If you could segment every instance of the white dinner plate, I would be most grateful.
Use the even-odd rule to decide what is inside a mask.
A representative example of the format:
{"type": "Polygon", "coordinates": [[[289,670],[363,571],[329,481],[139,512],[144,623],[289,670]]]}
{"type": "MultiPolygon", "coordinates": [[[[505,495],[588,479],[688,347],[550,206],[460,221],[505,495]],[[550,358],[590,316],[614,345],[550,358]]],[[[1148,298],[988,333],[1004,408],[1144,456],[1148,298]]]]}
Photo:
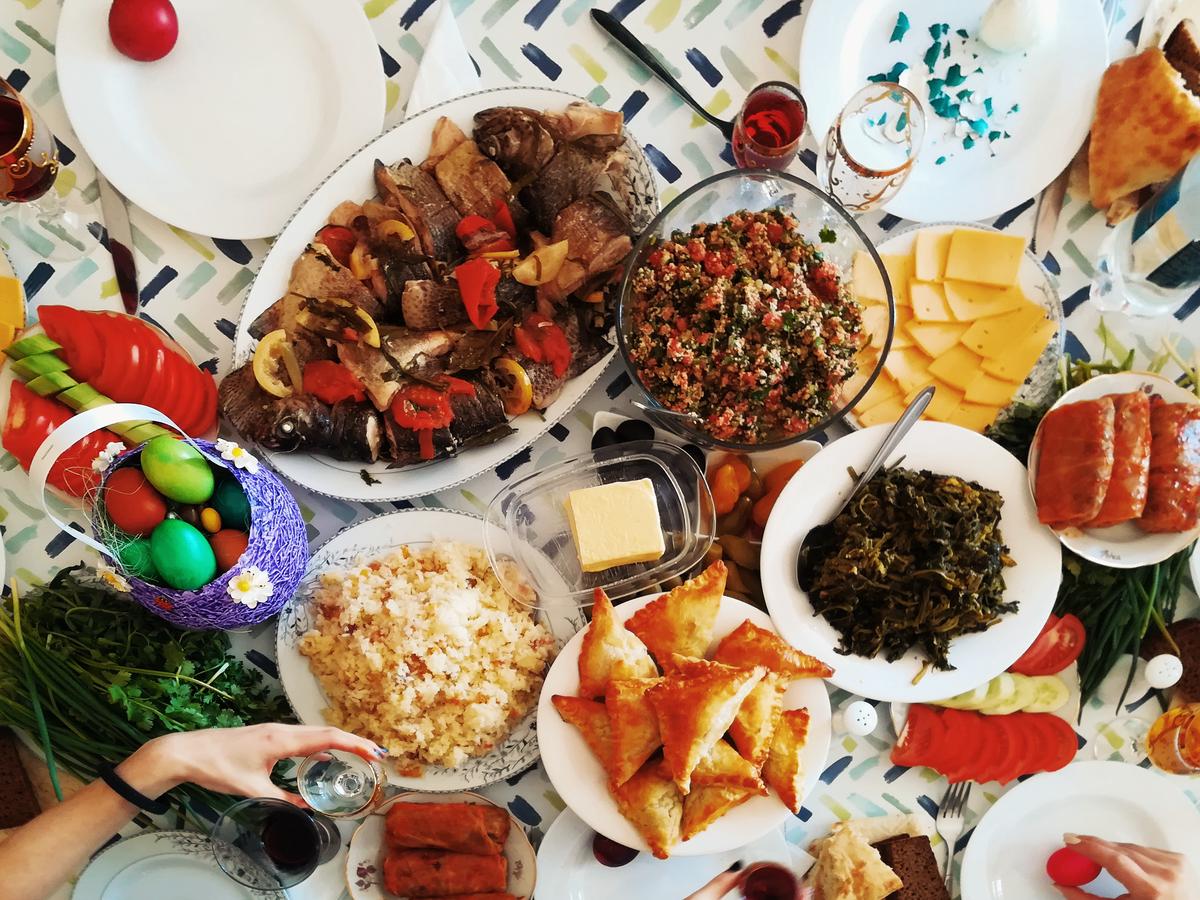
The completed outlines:
{"type": "Polygon", "coordinates": [[[180,36],[170,54],[155,62],[137,62],[116,51],[108,35],[107,18],[111,0],[64,0],[57,33],[57,76],[71,125],[91,160],[130,201],[178,228],[223,238],[258,238],[277,234],[297,205],[339,161],[381,131],[385,109],[385,80],[376,39],[359,2],[352,0],[216,0],[176,2],[180,36]]]}
{"type": "MultiPolygon", "coordinates": [[[[233,366],[239,366],[250,359],[257,342],[247,331],[254,319],[285,293],[293,265],[334,207],[346,200],[362,201],[376,194],[372,165],[377,158],[389,163],[405,158],[421,161],[428,155],[433,124],[446,115],[470,133],[475,112],[495,106],[518,106],[539,109],[563,109],[578,96],[552,89],[512,87],[476,92],[424,110],[377,138],[342,164],[306,199],[274,243],[248,293],[235,338],[233,366]]],[[[384,460],[371,464],[341,461],[320,454],[263,452],[272,466],[284,476],[316,493],[339,498],[372,502],[392,501],[435,494],[477,476],[523,450],[565,417],[600,378],[616,350],[564,385],[560,397],[541,414],[531,410],[509,422],[516,432],[494,443],[422,465],[392,470],[384,460]]],[[[626,133],[631,193],[641,207],[635,228],[644,227],[658,207],[657,190],[648,164],[638,144],[626,133]]]]}
{"type": "MultiPolygon", "coordinates": [[[[966,849],[961,872],[962,900],[1061,900],[1045,872],[1046,859],[1062,845],[1063,833],[1088,834],[1119,842],[1127,842],[1179,852],[1196,864],[1200,857],[1200,815],[1183,791],[1187,781],[1121,762],[1089,761],[1074,763],[1058,772],[1035,776],[1011,789],[986,813],[975,828],[966,849]]],[[[1105,881],[1109,888],[1098,896],[1114,897],[1115,884],[1103,874],[1096,882],[1105,881]]]]}
{"type": "MultiPolygon", "coordinates": [[[[1170,533],[1146,533],[1131,521],[1105,528],[1087,529],[1072,526],[1055,531],[1065,547],[1086,559],[1100,565],[1116,568],[1131,568],[1156,564],[1186,548],[1200,536],[1200,525],[1186,532],[1170,533]]],[[[1097,399],[1106,395],[1139,391],[1160,397],[1167,402],[1200,405],[1200,397],[1160,375],[1137,372],[1124,372],[1094,377],[1064,394],[1050,409],[1080,401],[1097,399]]],[[[1036,496],[1036,474],[1040,458],[1041,428],[1040,424],[1030,448],[1028,482],[1030,494],[1036,496]]]]}
{"type": "MultiPolygon", "coordinates": [[[[1028,299],[1043,308],[1050,320],[1056,323],[1058,329],[1012,399],[1016,404],[1045,405],[1054,396],[1065,342],[1065,318],[1060,296],[1054,279],[1042,263],[1027,247],[1020,266],[1017,282],[1028,299]]],[[[990,226],[967,222],[940,222],[931,224],[911,227],[895,233],[876,248],[879,254],[906,255],[911,253],[918,233],[942,234],[964,228],[1001,233],[990,226]]],[[[851,428],[862,428],[852,412],[847,414],[845,421],[851,428]]],[[[998,413],[997,422],[1003,422],[1012,404],[998,413]]]]}
{"type": "MultiPolygon", "coordinates": [[[[381,556],[402,545],[427,546],[435,541],[448,540],[482,547],[485,522],[479,517],[454,510],[425,508],[393,512],[364,520],[342,530],[314,553],[300,587],[279,614],[276,638],[276,653],[281,687],[299,721],[307,725],[329,725],[324,713],[328,703],[319,683],[299,649],[300,640],[314,625],[315,614],[309,603],[321,573],[329,569],[344,569],[360,558],[369,559],[381,556]]],[[[489,753],[453,769],[427,765],[420,776],[404,776],[390,759],[384,763],[389,785],[410,790],[438,792],[473,790],[514,776],[534,765],[537,761],[536,706],[515,726],[508,738],[489,753]]],[[[582,616],[573,605],[569,613],[542,612],[542,620],[560,642],[575,632],[582,623],[582,616]]],[[[494,538],[502,548],[508,536],[497,528],[494,538]]]]}
{"type": "MultiPolygon", "coordinates": [[[[406,793],[391,798],[363,820],[353,833],[345,862],[346,889],[353,900],[391,900],[394,896],[385,888],[383,862],[387,850],[386,833],[386,814],[394,805],[404,803],[460,803],[501,807],[478,794],[467,792],[431,795],[418,793],[406,793]]],[[[510,828],[503,852],[508,864],[507,892],[524,900],[532,897],[537,876],[537,856],[520,822],[510,815],[510,828]]]]}
{"type": "Polygon", "coordinates": [[[957,48],[959,28],[975,36],[990,0],[910,0],[813,0],[806,13],[799,60],[800,84],[808,106],[809,123],[818,145],[823,145],[826,134],[846,102],[873,74],[887,72],[899,61],[909,66],[899,80],[919,98],[925,113],[925,139],[908,180],[886,207],[891,214],[918,221],[986,219],[1007,211],[1041,191],[1070,163],[1089,131],[1100,81],[1108,61],[1106,30],[1100,4],[1092,0],[1064,0],[1050,5],[1052,23],[1040,42],[1027,52],[1001,55],[981,44],[963,55],[962,68],[968,78],[961,87],[947,87],[948,94],[971,88],[993,98],[994,112],[988,127],[1011,133],[1012,137],[964,149],[951,121],[935,115],[929,104],[928,69],[921,59],[932,43],[929,27],[942,23],[949,24],[948,36],[957,48]],[[907,14],[911,27],[903,41],[890,42],[900,12],[907,14]],[[1019,111],[1007,113],[1015,103],[1019,111]]]}
{"type": "MultiPolygon", "coordinates": [[[[607,787],[608,778],[603,768],[587,746],[579,731],[561,718],[550,700],[554,694],[577,696],[579,688],[578,660],[583,631],[564,645],[545,680],[539,704],[538,739],[546,774],[566,805],[594,830],[625,846],[649,853],[648,845],[636,829],[621,814],[607,787]]],[[[669,851],[672,857],[689,857],[720,853],[743,846],[782,824],[791,814],[773,791],[767,796],[756,796],[736,807],[689,841],[678,843],[669,851]]],[[[822,679],[806,678],[792,682],[784,697],[784,709],[808,708],[810,715],[809,732],[801,755],[805,774],[804,796],[812,791],[825,765],[831,737],[831,713],[827,690],[822,679]]],[[[713,632],[713,640],[705,655],[709,656],[720,640],[748,619],[757,626],[775,631],[769,616],[746,603],[727,596],[723,598],[713,632]]],[[[617,618],[621,623],[662,594],[658,593],[622,602],[614,607],[617,618]]]]}
{"type": "MultiPolygon", "coordinates": [[[[168,897],[190,897],[208,900],[277,900],[290,896],[286,891],[248,888],[231,879],[218,866],[209,836],[200,833],[183,831],[141,833],[114,843],[94,857],[79,877],[72,894],[72,900],[161,900],[168,897]]],[[[272,883],[270,876],[263,872],[264,884],[272,883]]]]}
{"type": "Polygon", "coordinates": [[[852,693],[880,700],[915,702],[945,698],[969,690],[1007,669],[1034,641],[1053,608],[1061,575],[1061,548],[1052,532],[1037,521],[1036,510],[1027,488],[1025,468],[1003,448],[978,434],[950,424],[919,421],[885,464],[901,463],[905,467],[958,476],[999,492],[1003,498],[1000,525],[1003,539],[1017,565],[1004,570],[1005,598],[1019,601],[1019,609],[985,631],[954,638],[948,656],[954,670],[930,670],[914,685],[925,656],[913,648],[895,662],[838,653],[839,635],[815,610],[797,582],[796,557],[804,538],[813,526],[828,521],[853,484],[847,466],[862,471],[891,426],[872,426],[832,442],[793,476],[779,498],[764,534],[760,573],[768,608],[780,634],[797,648],[826,662],[835,670],[830,682],[852,693]]]}
{"type": "Polygon", "coordinates": [[[544,836],[538,851],[539,877],[539,896],[552,900],[611,900],[615,898],[684,898],[739,860],[747,864],[754,862],[770,862],[793,869],[792,854],[780,828],[776,828],[743,847],[705,856],[659,860],[646,853],[641,853],[628,864],[618,867],[607,867],[598,862],[591,845],[596,833],[568,809],[560,813],[544,836]]]}

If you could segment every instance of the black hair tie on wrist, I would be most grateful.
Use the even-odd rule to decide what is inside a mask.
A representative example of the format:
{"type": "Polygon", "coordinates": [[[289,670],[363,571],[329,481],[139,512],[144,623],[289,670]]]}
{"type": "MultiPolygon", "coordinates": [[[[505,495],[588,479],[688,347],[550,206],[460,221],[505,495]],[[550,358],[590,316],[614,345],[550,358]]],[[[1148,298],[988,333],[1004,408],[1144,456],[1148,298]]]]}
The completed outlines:
{"type": "Polygon", "coordinates": [[[116,774],[114,767],[110,765],[105,765],[99,768],[99,776],[112,790],[129,803],[149,813],[156,815],[166,814],[170,809],[170,804],[166,801],[161,799],[157,800],[150,799],[134,788],[116,774]]]}

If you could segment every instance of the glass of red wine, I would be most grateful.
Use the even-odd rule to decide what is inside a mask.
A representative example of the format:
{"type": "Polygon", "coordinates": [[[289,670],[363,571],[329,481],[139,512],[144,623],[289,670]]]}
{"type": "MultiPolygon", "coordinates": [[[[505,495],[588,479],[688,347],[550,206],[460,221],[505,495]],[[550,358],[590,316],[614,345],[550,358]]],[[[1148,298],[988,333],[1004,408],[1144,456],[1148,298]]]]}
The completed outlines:
{"type": "Polygon", "coordinates": [[[735,120],[731,143],[733,155],[739,168],[767,168],[785,170],[797,154],[807,120],[807,106],[798,89],[789,83],[781,81],[769,81],[756,86],[747,96],[735,120]]]}
{"type": "Polygon", "coordinates": [[[21,204],[18,219],[25,230],[27,242],[46,256],[62,259],[81,255],[89,245],[90,237],[79,216],[68,210],[62,197],[52,188],[55,184],[60,165],[57,142],[41,117],[7,81],[0,77],[0,201],[21,204]]]}
{"type": "Polygon", "coordinates": [[[795,874],[780,865],[772,863],[758,863],[747,868],[740,882],[740,891],[744,900],[798,900],[800,893],[800,884],[795,874]]]}
{"type": "Polygon", "coordinates": [[[335,856],[340,844],[340,834],[331,820],[281,800],[268,798],[253,798],[238,802],[226,810],[210,832],[214,853],[219,865],[226,875],[245,886],[262,890],[281,890],[295,886],[309,877],[318,866],[335,856]]]}

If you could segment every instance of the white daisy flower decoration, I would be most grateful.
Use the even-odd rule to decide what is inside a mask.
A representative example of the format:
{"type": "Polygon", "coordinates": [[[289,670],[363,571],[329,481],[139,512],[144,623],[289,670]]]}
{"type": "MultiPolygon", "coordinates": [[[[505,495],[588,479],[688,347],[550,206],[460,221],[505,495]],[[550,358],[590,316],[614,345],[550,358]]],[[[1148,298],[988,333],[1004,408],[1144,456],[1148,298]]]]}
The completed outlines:
{"type": "Polygon", "coordinates": [[[265,602],[272,596],[274,588],[267,574],[260,568],[252,566],[239,572],[228,582],[227,591],[234,602],[240,603],[253,610],[260,604],[265,602]]]}
{"type": "Polygon", "coordinates": [[[243,469],[253,475],[257,473],[259,465],[258,459],[235,442],[222,439],[218,439],[215,445],[217,450],[223,459],[232,463],[236,468],[243,469]]]}
{"type": "Polygon", "coordinates": [[[131,586],[127,579],[119,572],[114,568],[105,563],[99,563],[96,568],[97,576],[106,584],[110,587],[122,593],[129,593],[131,590],[131,586]]]}
{"type": "Polygon", "coordinates": [[[125,444],[121,442],[109,442],[101,452],[95,458],[92,463],[92,469],[98,473],[104,473],[115,459],[119,455],[124,452],[127,448],[125,444]]]}

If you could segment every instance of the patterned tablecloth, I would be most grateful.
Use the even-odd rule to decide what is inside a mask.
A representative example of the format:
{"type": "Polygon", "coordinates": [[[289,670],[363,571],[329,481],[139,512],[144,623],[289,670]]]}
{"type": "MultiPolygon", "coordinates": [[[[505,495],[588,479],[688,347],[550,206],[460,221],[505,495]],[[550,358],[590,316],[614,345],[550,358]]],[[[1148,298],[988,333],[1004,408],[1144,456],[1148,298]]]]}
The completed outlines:
{"type": "MultiPolygon", "coordinates": [[[[731,164],[724,140],[591,24],[585,0],[444,0],[451,3],[485,86],[552,84],[622,111],[656,168],[664,204],[696,180],[731,164]]],[[[795,81],[805,6],[799,0],[618,0],[612,11],[656,48],[687,87],[715,114],[732,116],[748,88],[768,78],[795,81]]],[[[246,290],[270,242],[217,240],[180,231],[134,207],[132,216],[143,316],[164,327],[207,368],[221,375],[228,369],[235,326],[246,290]]],[[[1122,356],[1132,347],[1143,364],[1158,354],[1163,334],[1181,335],[1180,349],[1189,359],[1200,341],[1199,292],[1174,317],[1135,323],[1112,315],[1104,322],[1086,299],[1104,223],[1084,198],[1071,196],[1063,213],[1057,239],[1044,261],[1057,281],[1068,317],[1067,349],[1078,357],[1122,356]]],[[[895,739],[883,704],[880,730],[864,740],[837,733],[818,789],[785,831],[789,841],[802,846],[839,818],[923,810],[932,817],[946,784],[929,770],[891,768],[886,755],[895,739]]],[[[53,0],[5,0],[0,20],[0,54],[7,58],[3,73],[44,114],[62,146],[63,167],[56,188],[92,221],[100,221],[95,172],[67,122],[55,75],[54,44],[59,7],[53,0]]],[[[67,302],[81,308],[120,308],[111,259],[97,244],[85,257],[65,264],[49,260],[53,244],[22,234],[12,208],[0,211],[0,233],[33,305],[67,302]]],[[[628,378],[614,365],[579,406],[530,449],[454,491],[395,506],[446,506],[481,512],[504,479],[519,476],[587,449],[593,412],[628,408],[628,378]]],[[[14,459],[6,453],[0,459],[0,519],[12,574],[28,584],[45,578],[57,568],[95,556],[47,522],[14,459]]],[[[387,126],[399,122],[437,9],[433,0],[366,0],[363,5],[377,36],[387,83],[387,126]]],[[[539,839],[563,806],[540,766],[511,782],[484,791],[507,806],[539,839]]],[[[315,548],[343,526],[388,507],[335,501],[295,488],[315,548]]],[[[1137,37],[1142,2],[1131,0],[1114,29],[1114,54],[1128,53],[1137,37]]],[[[342,890],[338,862],[292,893],[299,897],[336,897],[342,890]]],[[[1003,230],[1029,235],[1033,227],[1032,198],[990,222],[1003,230]]],[[[273,626],[235,637],[240,653],[257,647],[270,655],[273,626]]],[[[998,797],[994,786],[973,791],[967,829],[998,797]]],[[[878,214],[865,217],[866,230],[877,240],[904,223],[894,217],[878,214]]],[[[1087,738],[1108,714],[1095,699],[1080,733],[1087,738]]],[[[833,688],[834,710],[853,698],[833,688]]],[[[253,652],[250,658],[269,672],[271,660],[253,652]]]]}

